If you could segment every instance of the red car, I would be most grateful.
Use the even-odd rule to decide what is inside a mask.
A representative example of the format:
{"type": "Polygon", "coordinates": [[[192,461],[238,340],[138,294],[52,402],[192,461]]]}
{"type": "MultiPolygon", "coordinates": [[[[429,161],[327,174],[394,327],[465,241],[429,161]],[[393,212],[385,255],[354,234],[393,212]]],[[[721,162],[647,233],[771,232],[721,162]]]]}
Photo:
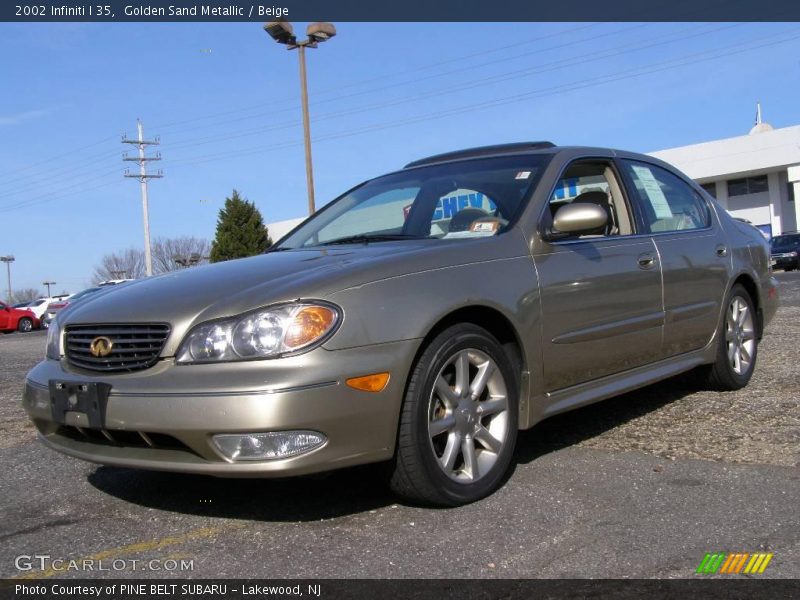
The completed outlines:
{"type": "Polygon", "coordinates": [[[31,310],[13,308],[0,301],[0,331],[7,332],[17,330],[23,332],[28,332],[40,326],[39,321],[31,310]]]}

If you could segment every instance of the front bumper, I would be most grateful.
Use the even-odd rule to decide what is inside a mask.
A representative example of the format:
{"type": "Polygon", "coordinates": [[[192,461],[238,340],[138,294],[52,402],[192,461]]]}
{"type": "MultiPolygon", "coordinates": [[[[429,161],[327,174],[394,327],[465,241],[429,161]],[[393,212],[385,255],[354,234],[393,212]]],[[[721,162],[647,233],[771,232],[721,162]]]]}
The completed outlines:
{"type": "Polygon", "coordinates": [[[73,370],[63,361],[44,360],[28,374],[22,404],[39,431],[40,439],[52,449],[87,461],[115,466],[239,477],[291,476],[389,459],[393,454],[404,384],[420,340],[413,340],[333,351],[320,348],[301,356],[280,359],[220,364],[177,366],[172,359],[162,360],[150,369],[126,374],[102,374],[73,370]],[[220,454],[212,442],[213,434],[263,432],[283,430],[314,430],[328,437],[325,446],[291,458],[233,463],[220,454]],[[105,426],[101,431],[89,428],[86,414],[67,412],[64,425],[53,421],[48,384],[50,380],[80,383],[103,382],[112,385],[105,413],[105,426]],[[385,371],[391,372],[390,382],[382,392],[370,394],[344,385],[347,378],[385,371]]]}
{"type": "Polygon", "coordinates": [[[778,255],[772,255],[771,259],[774,268],[797,268],[800,264],[800,257],[796,256],[790,256],[782,254],[778,255]]]}

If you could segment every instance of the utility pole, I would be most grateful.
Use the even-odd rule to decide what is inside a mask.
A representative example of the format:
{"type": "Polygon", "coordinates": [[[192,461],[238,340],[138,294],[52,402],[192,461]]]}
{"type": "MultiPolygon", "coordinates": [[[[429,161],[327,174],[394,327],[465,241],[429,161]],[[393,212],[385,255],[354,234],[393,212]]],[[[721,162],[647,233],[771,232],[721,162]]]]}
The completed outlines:
{"type": "Polygon", "coordinates": [[[7,269],[8,298],[8,303],[11,304],[13,303],[12,293],[11,278],[11,273],[10,269],[11,267],[11,263],[15,261],[15,257],[12,255],[5,256],[0,256],[0,261],[6,263],[7,269]]]}
{"type": "Polygon", "coordinates": [[[127,153],[123,154],[123,161],[137,162],[139,166],[139,174],[132,174],[126,169],[124,176],[140,180],[143,210],[146,275],[152,277],[152,263],[149,222],[148,193],[147,183],[149,179],[163,177],[163,173],[159,170],[156,174],[146,174],[146,162],[162,160],[160,153],[150,157],[145,155],[145,147],[151,145],[160,145],[160,140],[158,136],[153,141],[145,141],[143,134],[143,125],[137,118],[137,126],[138,138],[132,140],[123,136],[122,143],[138,145],[138,157],[128,158],[127,153]]]}
{"type": "Polygon", "coordinates": [[[47,296],[49,299],[50,295],[50,291],[51,285],[55,285],[57,283],[54,281],[44,281],[43,284],[44,285],[47,287],[47,296]]]}

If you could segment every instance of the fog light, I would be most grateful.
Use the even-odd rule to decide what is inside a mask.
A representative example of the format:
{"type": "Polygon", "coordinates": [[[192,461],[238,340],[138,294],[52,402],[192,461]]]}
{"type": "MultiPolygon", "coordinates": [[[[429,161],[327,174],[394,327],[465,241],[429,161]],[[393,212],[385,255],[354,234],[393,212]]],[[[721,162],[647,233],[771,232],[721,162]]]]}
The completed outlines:
{"type": "Polygon", "coordinates": [[[240,434],[219,434],[213,436],[214,443],[219,450],[226,458],[236,461],[280,459],[298,455],[321,447],[328,440],[323,434],[311,431],[282,431],[275,432],[240,434]]]}

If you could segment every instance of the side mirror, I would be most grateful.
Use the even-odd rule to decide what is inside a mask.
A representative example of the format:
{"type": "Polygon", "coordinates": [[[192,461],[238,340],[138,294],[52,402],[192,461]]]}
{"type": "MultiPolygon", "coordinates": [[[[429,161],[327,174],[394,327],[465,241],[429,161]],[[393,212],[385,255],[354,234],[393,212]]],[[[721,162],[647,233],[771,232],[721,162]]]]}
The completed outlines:
{"type": "Polygon", "coordinates": [[[556,238],[559,233],[566,234],[578,234],[590,232],[605,227],[608,221],[608,216],[605,210],[597,204],[583,203],[571,203],[558,209],[554,217],[552,228],[556,238]]]}

